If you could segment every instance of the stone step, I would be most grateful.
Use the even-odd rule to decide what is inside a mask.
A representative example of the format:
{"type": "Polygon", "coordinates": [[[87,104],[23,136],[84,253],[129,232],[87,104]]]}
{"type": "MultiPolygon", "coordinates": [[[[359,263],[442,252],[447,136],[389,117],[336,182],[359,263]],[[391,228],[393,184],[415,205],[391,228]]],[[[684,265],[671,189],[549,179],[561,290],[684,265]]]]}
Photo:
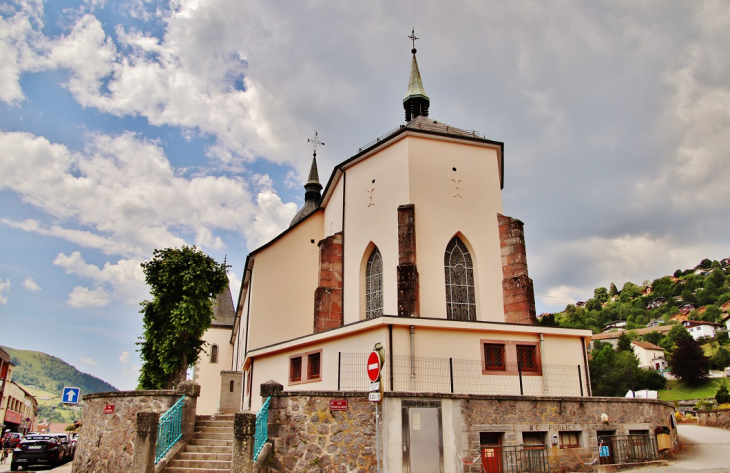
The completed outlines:
{"type": "Polygon", "coordinates": [[[220,421],[224,421],[222,420],[230,421],[232,422],[234,418],[234,414],[220,414],[215,416],[209,415],[202,415],[196,416],[196,420],[201,421],[213,421],[211,420],[220,421]],[[215,417],[215,419],[212,418],[215,417]]]}
{"type": "Polygon", "coordinates": [[[234,424],[233,420],[227,421],[221,421],[215,420],[217,421],[196,421],[195,426],[196,428],[203,427],[223,427],[232,429],[234,424]]]}
{"type": "Polygon", "coordinates": [[[211,453],[232,455],[232,445],[226,446],[197,445],[187,444],[185,448],[185,452],[196,453],[211,453]]]}
{"type": "Polygon", "coordinates": [[[232,447],[233,443],[233,437],[230,439],[206,439],[194,438],[189,441],[188,445],[200,446],[223,447],[232,447]]]}
{"type": "Polygon", "coordinates": [[[233,440],[234,436],[233,432],[227,432],[229,433],[199,432],[194,432],[193,438],[200,440],[233,440]]]}
{"type": "Polygon", "coordinates": [[[232,451],[225,453],[201,452],[181,452],[174,458],[181,460],[202,460],[225,461],[231,461],[232,451]]]}
{"type": "Polygon", "coordinates": [[[221,473],[221,471],[226,471],[225,469],[221,470],[216,468],[187,468],[179,466],[169,466],[165,468],[165,473],[221,473]]]}
{"type": "Polygon", "coordinates": [[[176,458],[171,461],[170,466],[166,469],[179,467],[182,468],[202,468],[214,470],[231,470],[231,460],[224,461],[202,460],[179,460],[176,458]]]}
{"type": "Polygon", "coordinates": [[[228,434],[233,432],[233,426],[229,427],[217,427],[219,426],[211,427],[206,426],[200,427],[196,424],[194,432],[205,432],[211,434],[228,434]]]}

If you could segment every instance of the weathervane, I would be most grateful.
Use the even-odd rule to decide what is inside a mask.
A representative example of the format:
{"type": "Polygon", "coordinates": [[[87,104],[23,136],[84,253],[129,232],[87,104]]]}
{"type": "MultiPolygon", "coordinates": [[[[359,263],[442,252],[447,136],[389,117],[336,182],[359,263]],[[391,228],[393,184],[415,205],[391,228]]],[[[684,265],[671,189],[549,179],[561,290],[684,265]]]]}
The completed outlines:
{"type": "Polygon", "coordinates": [[[315,133],[314,138],[308,139],[307,140],[308,143],[312,143],[313,145],[313,154],[316,158],[316,152],[318,145],[323,145],[324,147],[325,143],[319,140],[318,137],[318,133],[316,130],[315,133]]]}
{"type": "Polygon", "coordinates": [[[410,36],[407,37],[412,40],[413,47],[412,49],[412,53],[415,54],[416,53],[415,42],[415,41],[419,39],[419,38],[415,36],[415,29],[413,26],[412,31],[412,32],[410,36]]]}

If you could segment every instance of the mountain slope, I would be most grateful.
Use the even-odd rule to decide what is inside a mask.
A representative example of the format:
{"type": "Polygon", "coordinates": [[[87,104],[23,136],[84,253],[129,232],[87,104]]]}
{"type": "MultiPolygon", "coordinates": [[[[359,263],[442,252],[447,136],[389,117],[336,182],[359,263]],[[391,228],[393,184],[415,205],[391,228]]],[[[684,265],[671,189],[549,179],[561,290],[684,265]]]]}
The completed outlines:
{"type": "Polygon", "coordinates": [[[36,351],[18,350],[7,347],[2,347],[11,357],[11,361],[15,366],[12,376],[12,380],[18,383],[44,391],[60,395],[64,386],[80,387],[82,395],[99,392],[118,391],[114,386],[92,375],[80,372],[76,368],[59,358],[36,351]]]}

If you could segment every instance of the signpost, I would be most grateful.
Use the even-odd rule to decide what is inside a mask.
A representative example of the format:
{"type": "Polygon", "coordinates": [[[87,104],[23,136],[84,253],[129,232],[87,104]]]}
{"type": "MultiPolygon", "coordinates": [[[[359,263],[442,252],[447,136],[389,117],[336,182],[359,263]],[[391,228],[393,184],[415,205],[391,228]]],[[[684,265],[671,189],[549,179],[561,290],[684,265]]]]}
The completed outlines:
{"type": "Polygon", "coordinates": [[[64,387],[62,393],[62,403],[67,404],[78,404],[80,399],[80,388],[76,387],[64,387]]]}
{"type": "Polygon", "coordinates": [[[370,382],[368,398],[369,402],[375,402],[376,430],[376,455],[377,471],[380,472],[380,456],[379,433],[379,422],[380,418],[379,407],[383,400],[383,385],[380,381],[381,369],[384,363],[384,350],[381,343],[376,343],[374,348],[367,358],[366,369],[367,375],[370,382]]]}

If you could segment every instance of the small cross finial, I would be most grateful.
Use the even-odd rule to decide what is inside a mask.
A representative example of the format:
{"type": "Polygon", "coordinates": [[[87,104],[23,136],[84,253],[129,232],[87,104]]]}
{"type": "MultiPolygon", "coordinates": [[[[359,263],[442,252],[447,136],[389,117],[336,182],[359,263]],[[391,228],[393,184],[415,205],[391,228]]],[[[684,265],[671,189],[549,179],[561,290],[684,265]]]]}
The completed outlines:
{"type": "Polygon", "coordinates": [[[415,36],[415,28],[412,28],[412,32],[410,36],[407,37],[412,40],[412,45],[413,43],[412,49],[413,47],[412,51],[415,55],[416,50],[415,45],[415,41],[419,39],[419,38],[415,36]]]}
{"type": "Polygon", "coordinates": [[[319,140],[318,137],[318,133],[316,130],[315,133],[314,138],[308,139],[307,140],[308,143],[312,143],[313,147],[313,152],[314,156],[316,156],[316,152],[318,145],[323,145],[324,147],[325,143],[319,140]]]}

